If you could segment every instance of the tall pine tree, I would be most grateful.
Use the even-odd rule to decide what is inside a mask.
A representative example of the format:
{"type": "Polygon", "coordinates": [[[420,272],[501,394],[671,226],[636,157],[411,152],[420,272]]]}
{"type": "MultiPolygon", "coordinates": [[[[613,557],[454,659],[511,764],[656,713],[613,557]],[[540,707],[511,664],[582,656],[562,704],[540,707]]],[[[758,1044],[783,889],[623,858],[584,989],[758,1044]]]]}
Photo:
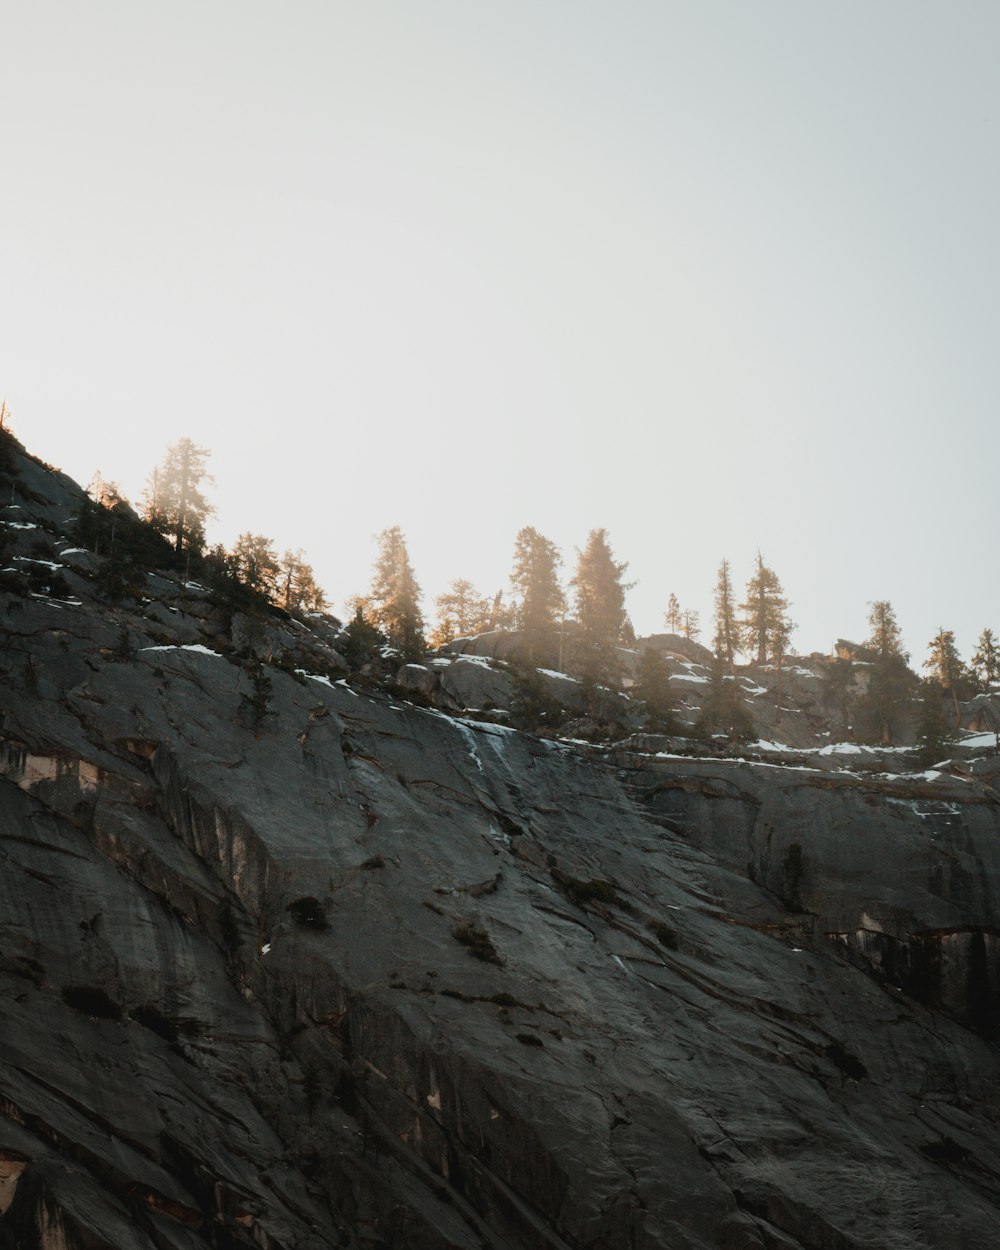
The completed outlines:
{"type": "Polygon", "coordinates": [[[739,632],[736,620],[734,601],[728,560],[723,559],[719,568],[715,592],[715,623],[714,648],[716,656],[729,673],[733,674],[735,670],[735,655],[739,647],[739,632]]]}
{"type": "Polygon", "coordinates": [[[667,609],[664,616],[664,622],[668,629],[675,634],[680,632],[682,621],[682,611],[677,597],[675,593],[671,592],[669,596],[667,609]]]}
{"type": "Polygon", "coordinates": [[[693,730],[694,735],[709,740],[720,733],[732,741],[749,741],[755,737],[755,729],[753,719],[745,704],[736,678],[725,672],[725,665],[721,656],[717,655],[712,664],[709,682],[700,713],[693,730]]]}
{"type": "Polygon", "coordinates": [[[270,599],[274,597],[279,566],[271,539],[263,535],[246,532],[239,535],[231,553],[233,573],[242,584],[270,599]]]}
{"type": "Polygon", "coordinates": [[[565,598],[558,576],[561,558],[555,544],[531,527],[524,527],[518,533],[515,540],[514,565],[510,580],[516,597],[514,616],[515,627],[523,633],[529,659],[534,660],[553,651],[558,625],[565,611],[565,598]]]}
{"type": "Polygon", "coordinates": [[[203,483],[212,481],[205,463],[211,453],[208,449],[198,446],[187,436],[168,447],[164,460],[150,475],[144,500],[144,517],[162,533],[174,536],[175,552],[203,550],[205,541],[204,524],[213,511],[202,490],[203,483]]]}
{"type": "Polygon", "coordinates": [[[405,540],[400,528],[396,526],[383,531],[378,538],[379,546],[369,598],[369,609],[373,623],[377,624],[392,645],[408,660],[418,659],[425,649],[424,622],[419,604],[420,592],[409,558],[405,540]]]}
{"type": "Polygon", "coordinates": [[[434,598],[438,617],[432,640],[435,646],[441,646],[455,638],[465,637],[488,630],[493,614],[491,601],[480,594],[469,580],[461,578],[452,581],[447,592],[434,598]]]}
{"type": "Polygon", "coordinates": [[[954,728],[958,727],[961,718],[958,693],[959,687],[965,676],[965,668],[958,653],[953,632],[942,627],[928,645],[931,654],[922,666],[930,671],[932,679],[938,684],[939,689],[950,696],[954,714],[954,728]]]}
{"type": "Polygon", "coordinates": [[[917,679],[908,666],[908,656],[902,649],[902,636],[890,601],[874,601],[869,614],[870,635],[865,645],[872,656],[868,688],[861,705],[876,722],[878,739],[884,746],[891,743],[911,705],[917,679]]]}
{"type": "Polygon", "coordinates": [[[302,549],[287,549],[278,562],[276,597],[277,604],[289,612],[323,612],[328,606],[325,594],[316,581],[312,567],[304,559],[302,549]]]}
{"type": "Polygon", "coordinates": [[[987,628],[982,631],[971,661],[971,668],[980,689],[986,691],[995,686],[1000,679],[1000,649],[991,629],[987,628]]]}
{"type": "Polygon", "coordinates": [[[940,682],[932,677],[919,681],[918,733],[916,759],[920,766],[926,768],[943,759],[954,740],[954,733],[949,725],[942,703],[942,688],[940,682]]]}
{"type": "Polygon", "coordinates": [[[742,634],[748,652],[756,651],[758,664],[764,665],[769,657],[773,658],[786,647],[793,626],[787,616],[787,603],[779,580],[773,570],[765,565],[760,551],[758,550],[754,574],[747,585],[747,601],[739,607],[743,613],[742,634]]]}
{"type": "Polygon", "coordinates": [[[641,652],[638,660],[635,685],[630,692],[630,697],[641,705],[644,719],[644,728],[651,732],[670,734],[678,732],[678,724],[675,711],[676,699],[671,687],[670,670],[662,655],[655,649],[648,647],[641,652]]]}
{"type": "Polygon", "coordinates": [[[615,656],[617,647],[621,645],[625,619],[623,575],[628,565],[615,561],[608,542],[606,529],[601,528],[590,531],[587,546],[579,554],[576,572],[572,582],[575,593],[575,614],[578,627],[578,637],[575,664],[582,678],[589,682],[616,683],[620,676],[615,656]]]}

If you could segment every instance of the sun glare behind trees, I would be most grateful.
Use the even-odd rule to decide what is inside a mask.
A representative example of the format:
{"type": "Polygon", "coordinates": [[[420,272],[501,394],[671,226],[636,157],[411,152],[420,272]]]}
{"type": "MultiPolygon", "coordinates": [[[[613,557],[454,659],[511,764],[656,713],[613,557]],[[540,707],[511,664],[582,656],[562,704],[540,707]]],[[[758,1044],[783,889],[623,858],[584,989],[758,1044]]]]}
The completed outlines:
{"type": "MultiPolygon", "coordinates": [[[[624,656],[635,639],[625,606],[627,562],[615,559],[606,528],[591,529],[569,581],[561,580],[563,558],[556,544],[531,526],[516,533],[507,603],[502,589],[487,595],[466,577],[456,577],[434,600],[436,615],[429,643],[436,648],[495,629],[513,632],[518,641],[517,679],[526,689],[536,679],[534,669],[555,666],[584,683],[589,708],[600,716],[604,689],[621,689],[627,666],[634,698],[645,710],[647,728],[663,731],[676,723],[669,674],[658,655],[646,648],[626,666],[624,656]]],[[[103,586],[110,598],[139,593],[144,567],[173,567],[227,591],[234,604],[247,594],[291,613],[323,613],[330,605],[300,547],[279,554],[271,537],[248,530],[239,534],[232,547],[207,547],[205,527],[214,510],[208,496],[210,451],[185,436],[170,446],[149,476],[139,518],[117,483],[95,473],[79,521],[80,537],[105,558],[103,586]]],[[[904,725],[918,725],[920,740],[931,755],[942,741],[941,706],[947,702],[954,727],[959,724],[959,702],[1000,684],[1000,649],[992,629],[983,629],[968,666],[960,659],[953,632],[941,626],[928,645],[927,678],[920,680],[911,667],[893,607],[886,599],[870,604],[868,639],[828,661],[822,675],[822,702],[839,716],[845,737],[863,736],[887,744],[897,740],[904,725]]],[[[744,601],[737,607],[729,561],[723,558],[716,577],[710,678],[698,732],[740,738],[750,733],[734,677],[739,656],[776,671],[777,721],[780,725],[782,671],[793,628],[782,583],[758,550],[744,601]]],[[[377,536],[378,549],[368,594],[345,600],[354,616],[342,634],[343,651],[420,661],[428,647],[420,590],[401,527],[392,526],[377,536]]],[[[670,591],[663,621],[674,635],[694,645],[700,631],[698,614],[670,591]]]]}

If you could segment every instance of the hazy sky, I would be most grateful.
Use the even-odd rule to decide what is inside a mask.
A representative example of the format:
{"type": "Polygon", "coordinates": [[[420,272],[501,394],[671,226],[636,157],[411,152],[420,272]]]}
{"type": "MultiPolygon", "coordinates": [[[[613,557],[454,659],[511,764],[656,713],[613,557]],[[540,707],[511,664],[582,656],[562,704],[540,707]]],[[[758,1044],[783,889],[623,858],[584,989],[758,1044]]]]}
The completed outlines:
{"type": "Polygon", "coordinates": [[[955,629],[964,655],[984,625],[1000,631],[1000,436],[996,412],[1000,382],[1000,6],[994,1],[615,0],[352,0],[0,3],[0,388],[26,446],[85,483],[98,468],[135,498],[167,444],[185,433],[213,449],[214,542],[250,529],[305,550],[336,608],[368,585],[377,531],[399,523],[428,601],[459,575],[491,594],[507,580],[516,530],[531,524],[561,545],[570,569],[591,528],[604,526],[637,583],[628,604],[639,632],[657,631],[671,589],[709,625],[715,569],[726,555],[742,588],[758,545],[785,583],[802,652],[864,634],[868,601],[890,598],[917,659],[939,623],[955,629]]]}

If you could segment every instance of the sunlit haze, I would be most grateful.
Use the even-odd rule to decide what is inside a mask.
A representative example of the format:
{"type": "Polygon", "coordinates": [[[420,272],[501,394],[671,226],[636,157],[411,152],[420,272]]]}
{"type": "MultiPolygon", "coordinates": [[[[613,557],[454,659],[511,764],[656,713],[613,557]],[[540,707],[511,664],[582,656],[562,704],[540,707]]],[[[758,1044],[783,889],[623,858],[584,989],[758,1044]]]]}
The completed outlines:
{"type": "Polygon", "coordinates": [[[1000,7],[995,3],[728,1],[338,3],[36,3],[4,6],[0,84],[0,387],[23,443],[85,484],[97,469],[135,499],[168,444],[186,434],[212,450],[213,543],[250,529],[305,552],[336,611],[369,583],[377,531],[402,526],[427,609],[455,576],[491,595],[507,582],[516,530],[530,524],[562,547],[568,576],[590,529],[603,526],[635,585],[627,602],[637,632],[660,631],[669,591],[700,614],[709,641],[712,585],[724,555],[741,591],[759,546],[791,599],[795,650],[828,650],[836,636],[864,637],[869,601],[891,599],[915,661],[939,625],[954,629],[965,659],[984,626],[1000,630],[999,578],[1000,164],[1000,7]]]}

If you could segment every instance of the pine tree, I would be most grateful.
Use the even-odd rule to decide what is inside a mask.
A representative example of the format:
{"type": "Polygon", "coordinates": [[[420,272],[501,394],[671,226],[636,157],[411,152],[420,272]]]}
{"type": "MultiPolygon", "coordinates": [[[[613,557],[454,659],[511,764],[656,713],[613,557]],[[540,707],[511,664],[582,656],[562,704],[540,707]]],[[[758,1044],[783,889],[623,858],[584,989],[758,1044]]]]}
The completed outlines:
{"type": "Polygon", "coordinates": [[[641,652],[638,663],[636,684],[630,693],[633,700],[637,701],[643,706],[644,726],[649,732],[673,734],[677,732],[677,719],[675,713],[676,700],[671,687],[669,667],[661,654],[650,646],[641,652]]]}
{"type": "Polygon", "coordinates": [[[738,683],[733,676],[725,672],[725,662],[722,657],[717,655],[713,662],[706,696],[693,732],[697,736],[708,740],[720,732],[733,741],[749,741],[755,737],[755,729],[752,717],[743,700],[738,683]]]}
{"type": "Polygon", "coordinates": [[[432,640],[433,646],[441,646],[455,638],[465,637],[484,632],[489,628],[493,613],[493,605],[489,599],[481,595],[469,580],[461,578],[452,581],[448,590],[434,599],[438,617],[432,640]]]}
{"type": "Polygon", "coordinates": [[[679,602],[675,593],[671,592],[668,601],[668,605],[664,618],[664,622],[668,629],[675,634],[680,632],[682,621],[682,615],[679,602]]]}
{"type": "Polygon", "coordinates": [[[240,534],[231,552],[231,566],[234,576],[247,588],[270,599],[274,597],[279,566],[271,539],[263,535],[246,532],[240,534]]]}
{"type": "Polygon", "coordinates": [[[889,745],[898,729],[901,719],[910,706],[917,679],[908,666],[908,656],[902,649],[901,633],[891,605],[888,601],[874,601],[869,614],[869,624],[872,632],[865,645],[872,656],[869,684],[861,706],[874,718],[878,728],[878,740],[884,745],[889,745]]]}
{"type": "Polygon", "coordinates": [[[786,616],[780,616],[771,632],[769,646],[777,674],[776,691],[776,724],[780,725],[782,720],[783,662],[794,626],[790,619],[786,616]]]}
{"type": "Polygon", "coordinates": [[[894,609],[889,601],[873,601],[868,619],[871,633],[865,644],[867,650],[882,658],[902,657],[905,661],[909,659],[902,650],[901,632],[895,617],[894,609]]]}
{"type": "Polygon", "coordinates": [[[922,667],[930,670],[932,678],[942,690],[951,696],[955,720],[955,728],[959,725],[961,716],[958,695],[958,689],[965,675],[965,668],[956,649],[953,631],[941,629],[928,645],[931,654],[922,667]]]}
{"type": "Polygon", "coordinates": [[[728,561],[724,558],[719,569],[715,593],[715,623],[714,652],[731,675],[735,672],[735,654],[738,649],[739,639],[728,561]]]}
{"type": "Polygon", "coordinates": [[[680,631],[685,638],[692,641],[696,641],[700,635],[699,613],[695,610],[689,609],[685,609],[682,614],[680,631]]]}
{"type": "Polygon", "coordinates": [[[533,660],[552,650],[557,626],[565,610],[565,597],[558,579],[561,558],[554,544],[531,527],[520,529],[515,541],[514,566],[510,580],[517,599],[514,614],[515,625],[524,635],[529,658],[533,660]]]}
{"type": "Polygon", "coordinates": [[[920,694],[918,736],[916,759],[920,766],[926,768],[942,759],[947,753],[949,747],[954,740],[954,735],[947,722],[942,703],[943,690],[940,682],[933,677],[920,681],[920,694]]]}
{"type": "Polygon", "coordinates": [[[608,542],[606,529],[601,528],[590,531],[587,546],[578,555],[577,569],[572,581],[575,593],[575,613],[578,629],[575,664],[582,678],[590,682],[617,682],[620,675],[615,657],[617,648],[621,643],[625,619],[623,574],[628,566],[615,561],[608,542]]]}
{"type": "Polygon", "coordinates": [[[420,592],[409,558],[404,537],[398,525],[379,534],[379,553],[376,561],[370,595],[372,621],[380,627],[391,644],[407,659],[417,659],[426,648],[424,637],[424,620],[419,606],[420,592]]]}
{"type": "Polygon", "coordinates": [[[250,690],[240,692],[240,706],[248,715],[252,722],[256,738],[260,738],[265,717],[269,714],[273,691],[272,681],[260,660],[251,660],[244,665],[242,671],[249,680],[250,690]]]}
{"type": "Polygon", "coordinates": [[[757,551],[755,573],[747,585],[747,602],[739,606],[744,615],[742,623],[742,636],[748,651],[757,650],[757,664],[764,664],[786,645],[793,626],[787,616],[788,601],[783,597],[781,584],[773,570],[765,565],[760,551],[757,551]]]}
{"type": "Polygon", "coordinates": [[[344,657],[352,668],[358,669],[373,659],[379,646],[385,642],[385,637],[365,614],[365,604],[355,599],[355,609],[351,620],[338,637],[337,642],[337,649],[344,657]]]}
{"type": "Polygon", "coordinates": [[[823,703],[839,712],[841,719],[841,732],[845,739],[850,731],[850,721],[854,695],[854,664],[851,660],[837,657],[828,663],[822,672],[822,697],[823,703]]]}
{"type": "Polygon", "coordinates": [[[971,661],[971,668],[981,690],[987,691],[1000,681],[1000,650],[992,631],[988,627],[982,631],[971,661]]]}
{"type": "Polygon", "coordinates": [[[285,551],[278,562],[276,589],[276,603],[288,612],[323,612],[328,606],[325,595],[316,582],[312,567],[304,560],[301,549],[285,551]]]}
{"type": "Polygon", "coordinates": [[[153,472],[148,482],[144,503],[144,517],[162,533],[173,535],[177,554],[184,550],[199,552],[204,546],[204,523],[214,510],[201,491],[202,484],[212,480],[204,464],[211,453],[208,449],[196,446],[190,438],[184,437],[168,448],[163,462],[153,472]]]}

